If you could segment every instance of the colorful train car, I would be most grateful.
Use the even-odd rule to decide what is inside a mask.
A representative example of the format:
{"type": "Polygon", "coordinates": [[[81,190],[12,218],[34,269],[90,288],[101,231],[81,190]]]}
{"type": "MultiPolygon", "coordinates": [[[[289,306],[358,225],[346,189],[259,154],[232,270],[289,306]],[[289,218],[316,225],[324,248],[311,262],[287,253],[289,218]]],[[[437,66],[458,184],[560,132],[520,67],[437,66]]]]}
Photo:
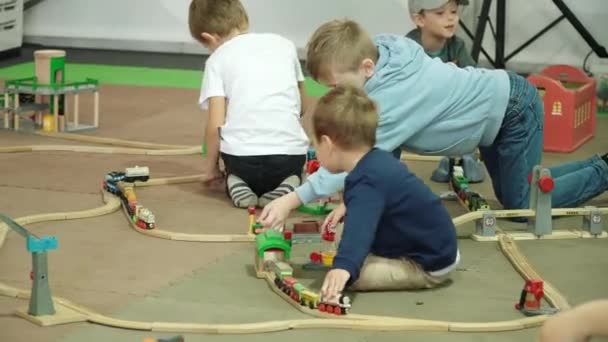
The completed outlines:
{"type": "Polygon", "coordinates": [[[149,176],[150,174],[149,169],[150,168],[146,167],[135,166],[135,167],[125,169],[125,176],[124,181],[127,182],[134,183],[132,182],[138,181],[145,182],[149,180],[149,176]]]}
{"type": "Polygon", "coordinates": [[[106,175],[103,182],[103,189],[115,195],[119,195],[118,183],[124,180],[125,174],[124,172],[120,172],[114,171],[106,174],[106,175]]]}
{"type": "Polygon", "coordinates": [[[490,209],[489,205],[485,199],[478,193],[473,191],[469,187],[469,183],[466,177],[464,177],[464,172],[462,166],[452,165],[452,175],[450,179],[450,184],[453,190],[469,210],[469,211],[486,210],[490,209]]]}

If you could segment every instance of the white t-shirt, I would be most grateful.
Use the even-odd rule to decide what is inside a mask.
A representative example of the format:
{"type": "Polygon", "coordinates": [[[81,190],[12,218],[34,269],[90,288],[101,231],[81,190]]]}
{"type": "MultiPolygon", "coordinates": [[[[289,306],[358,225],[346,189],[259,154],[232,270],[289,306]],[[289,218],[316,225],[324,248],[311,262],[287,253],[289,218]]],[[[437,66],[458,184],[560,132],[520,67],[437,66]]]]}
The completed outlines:
{"type": "Polygon", "coordinates": [[[215,50],[206,63],[199,103],[203,109],[208,109],[209,97],[226,97],[227,105],[226,120],[220,131],[220,151],[227,154],[241,156],[285,154],[292,155],[306,154],[310,142],[300,122],[301,102],[298,85],[298,81],[305,81],[295,46],[292,42],[276,34],[264,34],[248,33],[234,37],[215,50]]]}

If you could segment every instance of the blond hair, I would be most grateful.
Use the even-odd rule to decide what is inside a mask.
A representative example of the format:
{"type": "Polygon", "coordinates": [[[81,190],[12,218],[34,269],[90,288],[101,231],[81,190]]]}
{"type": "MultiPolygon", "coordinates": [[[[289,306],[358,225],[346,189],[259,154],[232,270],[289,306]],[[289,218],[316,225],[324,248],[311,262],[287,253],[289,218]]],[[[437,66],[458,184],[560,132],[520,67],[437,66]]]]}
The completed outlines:
{"type": "Polygon", "coordinates": [[[341,72],[352,71],[356,71],[363,60],[368,58],[376,62],[378,58],[378,49],[369,35],[357,22],[347,19],[329,21],[318,28],[312,36],[307,45],[307,60],[306,67],[311,76],[316,79],[325,75],[334,68],[341,72]]]}
{"type": "Polygon", "coordinates": [[[316,141],[320,142],[322,136],[327,136],[338,146],[346,150],[361,147],[373,147],[376,142],[376,131],[378,124],[378,119],[377,106],[367,95],[363,89],[354,86],[346,85],[340,85],[331,90],[319,100],[312,116],[312,127],[313,135],[316,141]]]}
{"type": "Polygon", "coordinates": [[[239,0],[192,0],[189,9],[189,26],[191,34],[198,41],[204,43],[201,38],[202,33],[216,34],[221,37],[227,36],[235,30],[246,30],[249,25],[249,19],[245,9],[239,0]]]}

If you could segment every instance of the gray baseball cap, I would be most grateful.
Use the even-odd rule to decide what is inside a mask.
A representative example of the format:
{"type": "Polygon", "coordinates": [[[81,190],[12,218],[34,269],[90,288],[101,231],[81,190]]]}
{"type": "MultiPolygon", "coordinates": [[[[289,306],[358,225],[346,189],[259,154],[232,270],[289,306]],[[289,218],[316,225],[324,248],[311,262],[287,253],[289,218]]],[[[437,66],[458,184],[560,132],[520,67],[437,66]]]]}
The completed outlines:
{"type": "MultiPolygon", "coordinates": [[[[411,15],[417,14],[424,10],[430,10],[434,9],[439,8],[445,5],[450,0],[409,0],[409,10],[411,15]]],[[[456,0],[458,5],[469,5],[469,0],[456,0]]]]}

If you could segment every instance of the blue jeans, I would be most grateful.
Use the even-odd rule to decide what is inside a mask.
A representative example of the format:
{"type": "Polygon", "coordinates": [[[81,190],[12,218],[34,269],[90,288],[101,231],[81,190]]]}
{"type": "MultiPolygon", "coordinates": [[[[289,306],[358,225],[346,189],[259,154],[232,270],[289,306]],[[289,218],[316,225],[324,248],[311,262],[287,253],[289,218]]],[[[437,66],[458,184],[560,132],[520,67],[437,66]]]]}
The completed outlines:
{"type": "MultiPolygon", "coordinates": [[[[530,186],[528,182],[528,177],[534,166],[541,164],[543,145],[543,132],[544,116],[543,103],[536,88],[524,78],[514,73],[509,72],[511,84],[510,99],[500,131],[492,145],[484,147],[480,146],[481,156],[492,179],[495,195],[505,209],[521,209],[529,207],[530,186]]],[[[553,208],[577,207],[594,197],[608,190],[608,165],[598,156],[594,156],[584,161],[571,162],[549,168],[555,183],[555,187],[552,193],[552,204],[553,208]]]]}

